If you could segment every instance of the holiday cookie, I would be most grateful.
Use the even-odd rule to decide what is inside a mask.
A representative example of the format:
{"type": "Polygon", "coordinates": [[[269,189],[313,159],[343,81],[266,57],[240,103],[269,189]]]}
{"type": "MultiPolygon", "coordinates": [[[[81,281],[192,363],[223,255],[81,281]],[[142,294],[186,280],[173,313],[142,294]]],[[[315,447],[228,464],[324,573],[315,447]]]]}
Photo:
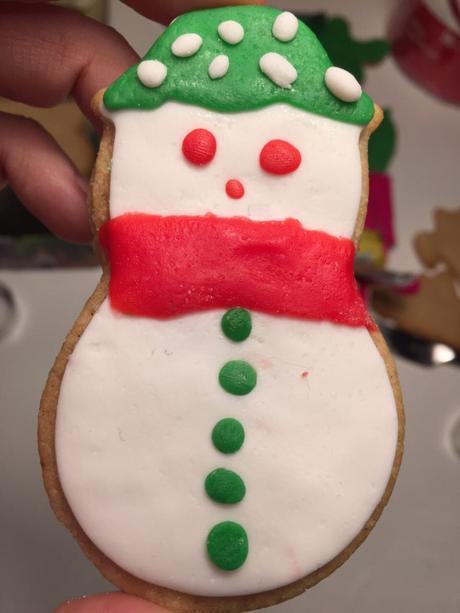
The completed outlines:
{"type": "Polygon", "coordinates": [[[420,278],[420,287],[416,293],[407,295],[381,288],[374,291],[372,299],[373,305],[378,314],[393,321],[401,329],[409,333],[434,342],[442,342],[456,349],[460,349],[460,294],[459,290],[460,268],[460,246],[458,238],[460,234],[460,210],[450,210],[436,209],[434,213],[434,231],[420,232],[414,238],[415,250],[422,264],[428,269],[420,278]]]}
{"type": "Polygon", "coordinates": [[[408,333],[431,341],[444,343],[460,351],[460,299],[458,291],[458,279],[446,270],[430,276],[423,274],[420,278],[419,290],[413,294],[404,294],[381,288],[375,290],[372,297],[373,306],[379,315],[392,321],[398,328],[408,333]]]}
{"type": "Polygon", "coordinates": [[[350,73],[334,67],[313,33],[292,15],[266,7],[245,6],[194,12],[175,19],[138,65],[131,68],[94,101],[106,124],[92,183],[91,207],[96,246],[101,256],[104,275],[67,338],[51,372],[41,403],[39,438],[44,478],[52,507],[105,577],[122,589],[177,611],[242,611],[270,605],[303,592],[339,567],[367,536],[389,499],[402,456],[403,410],[395,369],[378,329],[366,311],[352,273],[355,247],[363,226],[367,195],[367,141],[382,115],[350,73]]]}
{"type": "Polygon", "coordinates": [[[416,235],[414,241],[415,249],[422,263],[429,268],[432,268],[439,264],[446,266],[456,277],[460,278],[460,249],[459,245],[460,227],[460,210],[450,210],[438,209],[434,211],[434,230],[430,232],[422,232],[416,235]]]}

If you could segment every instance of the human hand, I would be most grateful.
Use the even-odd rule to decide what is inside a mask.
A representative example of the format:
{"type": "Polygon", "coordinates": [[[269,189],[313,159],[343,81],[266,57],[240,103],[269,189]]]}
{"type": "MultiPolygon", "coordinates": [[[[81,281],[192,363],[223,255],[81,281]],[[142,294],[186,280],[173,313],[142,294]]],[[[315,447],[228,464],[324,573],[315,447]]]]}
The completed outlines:
{"type": "MultiPolygon", "coordinates": [[[[26,3],[17,1],[0,2],[0,94],[7,98],[37,107],[51,107],[72,96],[90,121],[98,128],[98,123],[90,108],[91,99],[98,90],[107,86],[120,74],[139,59],[137,55],[122,36],[111,28],[72,11],[32,0],[26,3]]],[[[75,166],[49,134],[35,120],[0,112],[0,189],[9,183],[24,205],[53,232],[65,239],[78,242],[85,242],[91,239],[87,207],[87,182],[78,172],[75,166]]],[[[192,9],[232,4],[263,4],[262,0],[125,0],[127,4],[148,18],[166,24],[176,15],[192,9]]]]}
{"type": "Polygon", "coordinates": [[[147,602],[139,598],[120,593],[110,593],[88,597],[82,597],[68,602],[59,607],[55,613],[168,613],[166,610],[152,603],[147,602]]]}

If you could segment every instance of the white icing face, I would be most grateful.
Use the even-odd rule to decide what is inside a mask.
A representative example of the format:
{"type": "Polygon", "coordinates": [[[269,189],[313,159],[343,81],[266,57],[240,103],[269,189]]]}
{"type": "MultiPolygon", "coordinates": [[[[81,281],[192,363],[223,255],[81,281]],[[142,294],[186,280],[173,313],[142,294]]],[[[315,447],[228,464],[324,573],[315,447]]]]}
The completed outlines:
{"type": "Polygon", "coordinates": [[[110,190],[110,216],[114,217],[129,212],[143,212],[160,215],[201,215],[211,213],[222,216],[245,216],[254,220],[277,220],[296,217],[307,229],[321,230],[337,236],[352,237],[360,202],[362,173],[359,146],[361,127],[332,120],[283,104],[274,105],[255,111],[225,114],[169,101],[156,110],[123,110],[110,114],[116,128],[110,190]],[[262,170],[259,157],[264,146],[272,140],[282,140],[296,148],[301,154],[301,164],[292,172],[280,176],[262,170]],[[217,148],[214,157],[207,164],[195,165],[186,159],[182,151],[183,140],[192,131],[200,128],[209,131],[215,137],[217,148]],[[228,197],[225,187],[230,178],[238,180],[244,188],[244,196],[238,199],[228,197]]]}

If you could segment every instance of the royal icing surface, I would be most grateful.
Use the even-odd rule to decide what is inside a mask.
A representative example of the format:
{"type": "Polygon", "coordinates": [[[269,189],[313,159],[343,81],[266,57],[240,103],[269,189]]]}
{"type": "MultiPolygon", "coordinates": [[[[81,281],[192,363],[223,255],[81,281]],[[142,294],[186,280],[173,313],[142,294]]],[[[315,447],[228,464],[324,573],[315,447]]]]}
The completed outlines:
{"type": "Polygon", "coordinates": [[[128,212],[143,212],[161,215],[200,215],[211,213],[223,216],[244,216],[254,220],[280,220],[291,217],[299,220],[305,228],[324,231],[336,236],[352,237],[361,195],[361,165],[359,149],[360,127],[309,114],[288,105],[276,105],[253,112],[225,114],[170,101],[154,112],[126,110],[111,114],[116,128],[110,191],[110,213],[112,217],[128,212]],[[284,175],[267,174],[260,165],[260,155],[265,145],[276,139],[288,142],[300,152],[303,161],[294,172],[284,175]],[[209,164],[198,166],[187,162],[182,151],[183,139],[195,129],[207,129],[216,139],[216,155],[209,164]],[[236,179],[244,186],[245,194],[239,201],[228,197],[225,186],[229,179],[236,179]]]}
{"type": "Polygon", "coordinates": [[[182,152],[186,160],[195,166],[204,166],[208,164],[214,159],[217,148],[217,143],[214,134],[208,130],[201,128],[197,128],[188,133],[184,138],[182,142],[182,152]]]}
{"type": "MultiPolygon", "coordinates": [[[[252,332],[242,343],[232,342],[220,329],[224,312],[219,310],[162,321],[114,314],[106,300],[97,311],[72,354],[63,379],[57,412],[56,447],[59,476],[67,499],[77,519],[89,538],[120,567],[147,581],[189,593],[217,596],[247,594],[278,587],[307,575],[337,555],[358,534],[382,496],[391,471],[397,440],[397,414],[385,366],[367,330],[252,313],[252,332]],[[244,482],[244,496],[238,503],[214,503],[205,489],[206,476],[220,468],[233,472],[244,482]],[[257,374],[256,385],[246,394],[228,393],[219,381],[219,372],[235,360],[249,365],[257,374]],[[217,424],[228,417],[237,420],[244,429],[244,444],[234,443],[235,453],[221,453],[210,436],[217,424]],[[239,533],[249,540],[231,559],[219,544],[239,533]],[[220,570],[227,564],[238,570],[220,570]]],[[[236,486],[228,496],[240,497],[243,491],[239,479],[222,475],[236,486]]],[[[222,484],[214,477],[213,495],[222,496],[222,484]]],[[[255,383],[250,376],[245,385],[255,383]]]]}
{"type": "Polygon", "coordinates": [[[373,102],[345,75],[336,71],[314,34],[291,14],[266,7],[248,6],[191,12],[173,21],[138,66],[131,67],[104,94],[105,110],[115,125],[108,220],[99,231],[100,244],[106,251],[110,274],[109,295],[94,314],[68,359],[57,406],[55,437],[57,468],[65,497],[84,533],[109,559],[138,579],[186,593],[207,596],[239,596],[278,588],[313,573],[343,551],[361,531],[384,495],[394,462],[398,430],[397,409],[385,365],[366,327],[373,328],[353,278],[354,245],[351,240],[361,200],[362,173],[359,143],[361,127],[373,117],[373,102]]]}
{"type": "Polygon", "coordinates": [[[265,172],[276,175],[282,175],[289,174],[297,170],[301,163],[302,159],[300,151],[290,143],[279,139],[275,139],[265,144],[261,152],[259,159],[261,167],[265,172]]]}
{"type": "Polygon", "coordinates": [[[232,45],[236,45],[242,41],[244,37],[244,29],[242,25],[238,22],[233,20],[228,20],[219,24],[218,28],[218,32],[221,39],[227,43],[232,45]]]}
{"type": "Polygon", "coordinates": [[[185,57],[189,57],[197,53],[201,46],[203,42],[202,37],[195,33],[187,33],[179,36],[173,43],[171,47],[171,50],[174,55],[181,58],[185,57]]]}
{"type": "Polygon", "coordinates": [[[290,89],[293,83],[297,78],[298,74],[295,68],[286,58],[279,54],[274,52],[270,52],[265,54],[260,58],[259,65],[263,73],[267,75],[270,80],[280,87],[286,89],[290,89]]]}
{"type": "Polygon", "coordinates": [[[361,86],[353,75],[344,69],[337,67],[329,67],[325,74],[325,82],[329,90],[338,98],[349,103],[357,101],[361,97],[362,91],[361,86]]]}
{"type": "Polygon", "coordinates": [[[218,79],[224,77],[228,71],[229,67],[229,59],[227,55],[221,54],[213,59],[209,66],[208,70],[209,76],[213,79],[218,79]]]}
{"type": "Polygon", "coordinates": [[[245,193],[244,185],[239,180],[235,179],[231,179],[226,182],[225,187],[226,194],[233,199],[239,199],[243,197],[245,193]]]}
{"type": "Polygon", "coordinates": [[[288,42],[294,39],[297,34],[298,29],[299,25],[297,18],[294,14],[286,11],[277,16],[274,23],[272,32],[274,37],[280,41],[284,42],[288,42]]]}
{"type": "Polygon", "coordinates": [[[163,63],[156,60],[147,60],[142,62],[138,65],[137,72],[138,78],[146,87],[153,88],[159,87],[163,82],[167,75],[167,67],[163,63]]]}
{"type": "Polygon", "coordinates": [[[102,226],[99,236],[101,246],[105,249],[111,272],[109,287],[111,306],[119,312],[131,315],[169,318],[210,309],[239,306],[275,315],[291,316],[309,320],[329,321],[354,327],[363,326],[374,327],[357,286],[353,270],[355,247],[350,239],[338,238],[322,232],[306,230],[295,220],[256,222],[240,217],[223,218],[211,215],[201,216],[158,216],[141,213],[131,213],[112,219],[102,226]]]}
{"type": "Polygon", "coordinates": [[[239,421],[233,418],[224,418],[217,423],[212,432],[212,441],[216,449],[225,454],[235,453],[239,451],[244,442],[245,435],[243,426],[239,421]]]}
{"type": "Polygon", "coordinates": [[[132,109],[155,109],[170,101],[182,102],[221,112],[238,112],[258,109],[277,103],[285,103],[306,111],[351,124],[366,125],[375,113],[372,101],[365,93],[355,103],[345,102],[330,92],[325,82],[325,74],[331,63],[325,51],[312,31],[302,22],[287,14],[267,6],[232,6],[184,14],[171,24],[157,40],[144,58],[162,61],[168,68],[169,78],[154,90],[146,90],[137,78],[135,65],[129,69],[108,88],[104,95],[104,103],[109,110],[132,109]],[[231,68],[224,79],[209,79],[208,67],[212,59],[220,55],[228,55],[231,68]],[[297,34],[287,41],[297,25],[297,34]]]}

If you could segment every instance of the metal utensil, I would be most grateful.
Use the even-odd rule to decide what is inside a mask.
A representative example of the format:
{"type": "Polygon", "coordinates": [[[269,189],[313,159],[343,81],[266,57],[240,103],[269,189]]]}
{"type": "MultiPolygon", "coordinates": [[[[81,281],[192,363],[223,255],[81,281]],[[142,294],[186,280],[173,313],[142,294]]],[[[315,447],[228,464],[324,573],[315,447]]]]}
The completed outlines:
{"type": "Polygon", "coordinates": [[[412,294],[417,292],[420,286],[419,275],[411,273],[393,271],[376,267],[368,258],[359,255],[359,253],[355,259],[355,267],[354,265],[356,279],[361,283],[372,286],[376,286],[392,290],[399,293],[408,294],[412,294]]]}
{"type": "Polygon", "coordinates": [[[0,340],[4,339],[12,329],[16,319],[16,304],[12,293],[6,285],[0,283],[0,340]]]}
{"type": "Polygon", "coordinates": [[[460,352],[449,346],[443,343],[431,341],[420,337],[414,336],[400,329],[392,327],[384,322],[377,320],[380,329],[390,349],[395,353],[400,356],[428,367],[450,364],[460,366],[460,352]]]}

